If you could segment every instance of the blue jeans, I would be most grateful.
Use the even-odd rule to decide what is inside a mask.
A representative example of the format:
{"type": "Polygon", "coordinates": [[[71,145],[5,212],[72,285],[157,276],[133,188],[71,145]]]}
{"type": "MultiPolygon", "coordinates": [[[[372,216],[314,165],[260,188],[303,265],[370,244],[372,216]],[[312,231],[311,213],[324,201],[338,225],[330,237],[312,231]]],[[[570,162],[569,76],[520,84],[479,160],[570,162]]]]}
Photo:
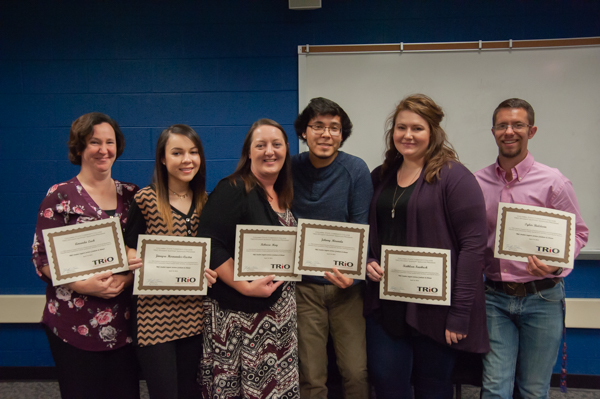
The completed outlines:
{"type": "Polygon", "coordinates": [[[453,385],[451,379],[452,373],[458,352],[446,345],[438,343],[423,335],[417,337],[401,338],[392,338],[370,317],[366,317],[367,333],[367,361],[372,385],[375,389],[377,399],[395,399],[399,398],[408,399],[413,397],[411,385],[411,375],[413,376],[414,390],[414,397],[420,399],[441,399],[453,397],[453,385]]]}
{"type": "Polygon", "coordinates": [[[548,398],[548,394],[553,367],[556,361],[562,335],[564,319],[564,283],[560,282],[555,287],[522,297],[509,296],[486,285],[486,301],[487,321],[491,351],[483,357],[483,378],[482,399],[497,398],[512,399],[514,386],[518,389],[514,396],[526,399],[548,398]]]}

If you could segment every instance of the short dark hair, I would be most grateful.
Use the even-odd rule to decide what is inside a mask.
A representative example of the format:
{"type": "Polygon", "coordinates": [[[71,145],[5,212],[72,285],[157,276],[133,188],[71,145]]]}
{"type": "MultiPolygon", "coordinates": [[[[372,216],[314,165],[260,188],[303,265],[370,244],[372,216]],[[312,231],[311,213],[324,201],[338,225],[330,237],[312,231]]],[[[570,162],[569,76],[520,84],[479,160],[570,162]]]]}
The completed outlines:
{"type": "Polygon", "coordinates": [[[535,122],[535,114],[533,108],[527,101],[517,98],[512,98],[502,101],[494,111],[493,116],[493,122],[492,126],[496,125],[496,118],[497,114],[501,109],[510,108],[520,108],[524,109],[527,113],[528,119],[528,123],[533,126],[535,122]]]}
{"type": "Polygon", "coordinates": [[[69,152],[68,157],[72,164],[81,165],[81,153],[84,151],[88,144],[89,137],[93,134],[94,126],[104,123],[108,123],[113,129],[115,133],[116,145],[117,149],[116,158],[119,158],[123,152],[125,147],[125,139],[117,122],[107,115],[99,112],[93,112],[82,115],[72,123],[68,143],[69,152]]]}
{"type": "Polygon", "coordinates": [[[303,111],[299,114],[294,123],[294,127],[298,138],[306,142],[306,140],[303,136],[311,119],[319,115],[323,115],[340,116],[342,127],[342,144],[352,133],[353,124],[345,111],[336,103],[328,99],[322,97],[312,98],[303,111]]]}
{"type": "Polygon", "coordinates": [[[251,170],[250,152],[254,131],[262,126],[271,126],[280,130],[282,134],[286,147],[286,158],[274,185],[274,189],[279,197],[279,206],[286,209],[291,207],[293,196],[293,189],[291,163],[291,157],[289,149],[289,143],[287,134],[281,125],[275,121],[267,118],[262,118],[252,124],[245,137],[241,153],[241,156],[236,169],[229,177],[230,181],[234,182],[238,178],[242,179],[247,193],[257,185],[263,190],[265,189],[260,182],[254,175],[251,170]]]}

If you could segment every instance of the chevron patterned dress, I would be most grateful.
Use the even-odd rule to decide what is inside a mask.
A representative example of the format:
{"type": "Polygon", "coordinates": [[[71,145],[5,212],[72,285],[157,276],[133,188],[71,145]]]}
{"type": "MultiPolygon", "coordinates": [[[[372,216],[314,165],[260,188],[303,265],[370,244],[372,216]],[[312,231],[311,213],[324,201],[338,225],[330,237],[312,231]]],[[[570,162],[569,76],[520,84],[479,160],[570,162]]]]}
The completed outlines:
{"type": "MultiPolygon", "coordinates": [[[[298,351],[295,282],[285,282],[281,295],[276,303],[269,308],[259,313],[249,313],[221,308],[217,300],[207,297],[204,303],[205,320],[203,353],[199,373],[199,381],[202,387],[202,397],[216,399],[240,398],[249,399],[299,399],[298,351]]],[[[280,222],[285,225],[297,225],[289,210],[279,215],[280,222]]]]}
{"type": "MultiPolygon", "coordinates": [[[[137,299],[136,319],[137,341],[138,346],[147,346],[193,336],[202,333],[204,319],[203,306],[203,296],[182,295],[178,296],[160,295],[139,295],[137,299]]],[[[156,192],[149,186],[140,190],[134,198],[146,222],[146,234],[159,235],[168,235],[167,228],[158,211],[156,192]]],[[[192,215],[184,215],[176,210],[172,211],[173,222],[173,236],[196,236],[199,217],[194,211],[192,215]]]]}

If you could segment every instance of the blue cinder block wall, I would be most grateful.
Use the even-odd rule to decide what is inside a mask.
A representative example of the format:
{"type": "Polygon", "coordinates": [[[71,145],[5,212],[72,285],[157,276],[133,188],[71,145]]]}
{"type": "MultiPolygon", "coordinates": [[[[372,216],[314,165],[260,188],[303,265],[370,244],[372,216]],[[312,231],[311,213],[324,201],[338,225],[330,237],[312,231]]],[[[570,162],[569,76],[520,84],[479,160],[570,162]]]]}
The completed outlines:
{"type": "MultiPolygon", "coordinates": [[[[600,36],[600,2],[579,0],[409,1],[322,0],[323,8],[312,11],[290,11],[285,0],[240,1],[159,0],[3,0],[0,4],[0,210],[0,295],[44,294],[44,285],[37,279],[29,259],[37,208],[48,187],[76,175],[79,169],[67,161],[66,142],[71,122],[83,113],[100,110],[118,120],[127,138],[125,152],[112,169],[115,178],[145,186],[150,181],[155,143],[161,130],[173,123],[185,123],[195,127],[205,144],[209,189],[235,168],[246,131],[253,121],[265,116],[281,123],[290,135],[292,153],[299,151],[292,125],[298,109],[297,46],[304,44],[338,44],[533,39],[600,36]]],[[[49,366],[53,364],[42,330],[35,324],[0,324],[0,366],[49,366]]],[[[600,375],[599,330],[569,330],[569,372],[600,375]]],[[[599,261],[578,262],[573,275],[566,280],[569,297],[598,297],[599,261]]]]}

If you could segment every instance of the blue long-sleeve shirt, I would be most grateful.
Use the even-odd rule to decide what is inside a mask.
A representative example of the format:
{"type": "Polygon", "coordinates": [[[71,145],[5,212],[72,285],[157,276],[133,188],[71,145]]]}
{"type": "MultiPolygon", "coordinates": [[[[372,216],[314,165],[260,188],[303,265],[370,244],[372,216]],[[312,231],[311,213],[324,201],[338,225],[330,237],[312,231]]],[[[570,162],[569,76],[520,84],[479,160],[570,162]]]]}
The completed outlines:
{"type": "MultiPolygon", "coordinates": [[[[294,183],[294,198],[292,206],[292,212],[297,219],[302,218],[364,224],[368,224],[369,206],[373,193],[373,188],[368,167],[363,160],[355,156],[340,152],[329,166],[321,168],[315,168],[310,161],[308,151],[292,157],[292,167],[294,183]]],[[[324,284],[330,284],[324,277],[310,276],[304,276],[302,281],[324,284]]]]}

